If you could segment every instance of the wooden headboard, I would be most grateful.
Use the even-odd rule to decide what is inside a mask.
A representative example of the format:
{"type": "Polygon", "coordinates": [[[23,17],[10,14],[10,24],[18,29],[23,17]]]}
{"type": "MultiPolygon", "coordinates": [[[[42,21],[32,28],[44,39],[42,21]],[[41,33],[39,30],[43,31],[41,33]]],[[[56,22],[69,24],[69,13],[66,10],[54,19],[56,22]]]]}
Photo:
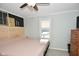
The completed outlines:
{"type": "Polygon", "coordinates": [[[0,39],[4,39],[8,38],[8,27],[6,26],[0,25],[0,39]]]}
{"type": "Polygon", "coordinates": [[[9,38],[12,38],[24,36],[24,27],[10,27],[9,30],[9,35],[10,33],[9,38]]]}
{"type": "Polygon", "coordinates": [[[24,27],[12,27],[4,26],[0,25],[0,39],[12,38],[19,37],[24,35],[24,27]]]}

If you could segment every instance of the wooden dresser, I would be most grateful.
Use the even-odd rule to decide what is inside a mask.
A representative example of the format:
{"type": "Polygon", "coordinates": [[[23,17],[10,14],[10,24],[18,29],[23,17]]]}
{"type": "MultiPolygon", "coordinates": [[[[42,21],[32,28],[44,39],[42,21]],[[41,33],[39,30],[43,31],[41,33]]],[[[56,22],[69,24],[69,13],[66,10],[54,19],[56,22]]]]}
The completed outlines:
{"type": "Polygon", "coordinates": [[[70,50],[70,56],[79,56],[79,29],[74,29],[76,30],[71,30],[71,38],[70,45],[71,43],[70,50]]]}

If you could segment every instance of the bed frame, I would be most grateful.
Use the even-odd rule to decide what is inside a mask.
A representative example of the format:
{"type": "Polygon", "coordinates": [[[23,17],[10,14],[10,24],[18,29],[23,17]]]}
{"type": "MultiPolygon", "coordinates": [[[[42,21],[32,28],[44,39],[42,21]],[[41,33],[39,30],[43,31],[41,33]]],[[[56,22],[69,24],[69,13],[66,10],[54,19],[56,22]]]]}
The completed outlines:
{"type": "Polygon", "coordinates": [[[46,56],[48,49],[50,45],[50,42],[48,42],[48,45],[43,55],[44,56],[46,56]]]}

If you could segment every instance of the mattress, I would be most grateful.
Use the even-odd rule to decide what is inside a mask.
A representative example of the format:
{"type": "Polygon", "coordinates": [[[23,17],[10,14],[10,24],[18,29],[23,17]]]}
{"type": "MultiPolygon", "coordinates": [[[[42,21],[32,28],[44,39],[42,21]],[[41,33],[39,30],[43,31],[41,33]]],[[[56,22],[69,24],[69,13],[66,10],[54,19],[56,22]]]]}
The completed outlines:
{"type": "Polygon", "coordinates": [[[48,41],[47,43],[39,43],[41,42],[37,39],[28,38],[24,37],[22,37],[18,38],[6,39],[4,40],[5,39],[1,40],[0,41],[0,55],[5,56],[43,56],[46,49],[48,45],[48,41]]]}

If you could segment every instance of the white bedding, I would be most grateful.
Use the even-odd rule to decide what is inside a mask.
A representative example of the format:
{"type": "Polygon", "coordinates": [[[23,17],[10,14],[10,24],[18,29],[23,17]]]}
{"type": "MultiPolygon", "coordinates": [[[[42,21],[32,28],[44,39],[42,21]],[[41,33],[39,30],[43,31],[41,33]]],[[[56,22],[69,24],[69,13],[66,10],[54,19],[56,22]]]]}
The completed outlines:
{"type": "Polygon", "coordinates": [[[48,42],[43,44],[40,43],[40,40],[32,39],[24,37],[20,37],[20,38],[9,39],[3,40],[0,41],[0,55],[2,55],[6,56],[4,55],[9,56],[43,56],[44,53],[48,45],[48,42]]]}

